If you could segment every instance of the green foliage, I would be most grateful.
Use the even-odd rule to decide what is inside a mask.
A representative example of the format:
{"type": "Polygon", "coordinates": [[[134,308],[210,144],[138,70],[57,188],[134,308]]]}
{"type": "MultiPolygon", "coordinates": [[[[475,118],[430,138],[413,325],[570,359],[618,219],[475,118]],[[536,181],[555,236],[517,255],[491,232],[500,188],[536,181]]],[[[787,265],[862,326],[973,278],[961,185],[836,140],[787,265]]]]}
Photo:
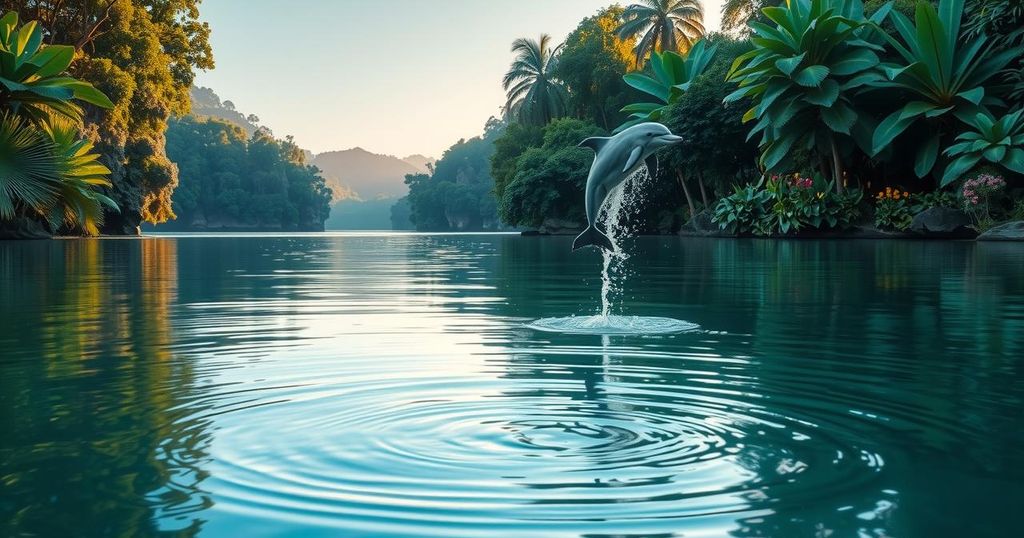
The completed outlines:
{"type": "Polygon", "coordinates": [[[562,82],[555,76],[558,60],[559,48],[552,48],[550,35],[542,34],[538,40],[521,38],[514,41],[512,47],[515,58],[503,80],[503,86],[507,95],[507,101],[505,107],[507,116],[523,123],[542,126],[555,118],[564,116],[566,111],[567,92],[562,82]]]}
{"type": "Polygon", "coordinates": [[[741,121],[743,111],[751,106],[748,99],[726,103],[724,99],[735,87],[725,80],[726,73],[735,58],[751,49],[749,42],[733,40],[723,37],[713,37],[713,46],[718,48],[718,52],[703,74],[693,79],[686,92],[668,108],[661,120],[672,132],[683,139],[681,143],[665,151],[662,157],[666,169],[679,171],[689,179],[699,177],[712,188],[726,192],[731,184],[748,180],[757,176],[756,164],[757,146],[746,139],[747,129],[741,121]]]}
{"type": "Polygon", "coordinates": [[[499,135],[499,130],[490,130],[485,136],[460,141],[445,151],[441,159],[436,162],[432,174],[414,174],[405,176],[410,191],[406,199],[409,205],[409,219],[419,231],[447,231],[492,230],[498,228],[497,205],[494,196],[494,183],[490,170],[491,157],[494,152],[494,138],[499,135]]]}
{"type": "Polygon", "coordinates": [[[637,40],[635,51],[635,61],[637,66],[642,66],[649,54],[660,51],[685,51],[706,32],[703,26],[703,9],[701,3],[695,0],[639,0],[626,8],[622,15],[622,23],[618,29],[619,36],[637,40]]]}
{"type": "MultiPolygon", "coordinates": [[[[939,161],[939,151],[944,139],[951,135],[944,119],[954,116],[968,118],[985,111],[986,106],[1002,104],[986,84],[1024,50],[1019,47],[1002,50],[995,49],[984,35],[965,41],[960,40],[960,30],[964,9],[964,0],[941,0],[937,9],[927,2],[917,3],[914,23],[897,11],[890,12],[899,37],[885,36],[898,55],[898,61],[882,65],[888,80],[874,82],[871,86],[891,92],[897,90],[910,94],[907,102],[880,122],[872,136],[872,153],[877,155],[914,124],[923,124],[917,132],[925,142],[917,144],[913,170],[919,178],[929,174],[939,161]]],[[[942,184],[952,181],[949,177],[960,174],[947,172],[942,184]]]]}
{"type": "Polygon", "coordinates": [[[326,185],[317,168],[306,164],[304,152],[290,139],[276,140],[265,130],[258,130],[250,140],[239,126],[221,120],[189,116],[171,121],[167,134],[167,154],[178,166],[180,183],[173,199],[177,222],[168,224],[167,228],[188,229],[227,228],[262,228],[313,231],[322,230],[330,210],[331,191],[326,185]]]}
{"type": "Polygon", "coordinates": [[[74,47],[63,45],[43,46],[43,31],[36,21],[30,21],[18,28],[18,14],[10,11],[0,21],[0,105],[28,118],[37,125],[47,125],[55,112],[76,123],[82,119],[82,110],[72,100],[78,100],[104,108],[111,108],[113,105],[108,98],[89,83],[65,75],[74,57],[74,47]]]}
{"type": "Polygon", "coordinates": [[[957,142],[943,152],[952,159],[943,176],[942,181],[943,186],[957,180],[966,172],[973,168],[980,162],[987,162],[1024,175],[1024,108],[996,119],[985,113],[979,113],[965,122],[972,127],[956,137],[957,142]]]}
{"type": "Polygon", "coordinates": [[[748,184],[742,187],[736,186],[732,195],[724,197],[716,205],[713,217],[713,222],[718,223],[721,228],[733,233],[743,235],[755,234],[760,235],[767,235],[768,231],[765,225],[770,215],[769,210],[772,195],[769,191],[762,189],[759,184],[748,184]]]}
{"type": "Polygon", "coordinates": [[[615,130],[615,133],[640,123],[660,121],[670,107],[680,99],[691,86],[697,77],[701,75],[715,56],[717,45],[707,46],[707,41],[699,40],[684,57],[674,52],[652,53],[649,64],[652,74],[640,73],[631,73],[624,76],[625,82],[634,88],[655,98],[658,102],[644,102],[631,104],[623,108],[622,112],[631,113],[630,119],[615,130]]]}
{"type": "Polygon", "coordinates": [[[763,8],[771,3],[767,0],[725,0],[722,5],[722,17],[721,22],[722,30],[736,33],[745,32],[748,28],[748,22],[759,17],[763,8]]]}
{"type": "Polygon", "coordinates": [[[498,202],[498,213],[502,222],[511,226],[539,227],[546,218],[559,218],[582,223],[585,219],[582,195],[593,156],[591,151],[577,146],[580,141],[592,136],[603,136],[608,134],[596,125],[577,119],[560,119],[544,127],[540,145],[528,147],[516,160],[513,176],[504,187],[498,202]]]}
{"type": "Polygon", "coordinates": [[[591,121],[610,129],[622,121],[621,108],[631,101],[633,92],[621,78],[631,69],[634,40],[620,38],[615,31],[623,10],[617,6],[611,6],[584,20],[567,37],[561,48],[555,70],[555,77],[564,83],[568,92],[567,111],[575,117],[591,121]]]}
{"type": "Polygon", "coordinates": [[[853,226],[860,216],[861,191],[853,189],[837,194],[831,181],[794,176],[774,176],[765,183],[734,188],[734,193],[718,202],[712,220],[731,233],[761,235],[786,234],[807,228],[820,229],[845,229],[853,226]]]}
{"type": "Polygon", "coordinates": [[[164,137],[169,117],[189,112],[189,90],[196,70],[213,68],[208,25],[199,21],[198,0],[132,0],[72,2],[50,2],[46,9],[22,0],[0,0],[0,6],[17,11],[23,16],[39,16],[48,30],[47,42],[73,44],[78,58],[72,67],[74,76],[94,85],[111,99],[114,108],[103,111],[90,107],[85,108],[85,132],[101,154],[104,165],[111,169],[112,196],[121,208],[120,213],[108,213],[104,230],[113,233],[132,233],[141,221],[162,222],[173,217],[171,196],[177,183],[177,171],[166,155],[164,137]]]}
{"type": "Polygon", "coordinates": [[[739,83],[740,89],[729,96],[727,102],[749,97],[754,105],[744,115],[744,121],[758,120],[748,136],[761,135],[761,165],[768,171],[794,166],[791,157],[795,148],[806,148],[832,157],[835,168],[833,175],[837,181],[841,176],[840,155],[849,151],[859,116],[855,91],[880,77],[873,69],[881,61],[877,53],[882,47],[870,42],[872,29],[863,16],[860,0],[794,0],[784,6],[764,8],[763,12],[774,24],[751,22],[756,48],[736,59],[728,78],[739,83]]]}
{"type": "Polygon", "coordinates": [[[517,162],[521,155],[532,147],[538,147],[543,144],[544,132],[541,127],[516,123],[511,123],[494,141],[494,152],[491,158],[491,172],[495,185],[495,195],[498,200],[503,199],[506,186],[511,182],[517,170],[517,162]]]}
{"type": "Polygon", "coordinates": [[[9,220],[20,217],[45,219],[54,231],[64,227],[91,235],[99,234],[98,225],[102,224],[104,206],[117,210],[117,204],[93,188],[109,186],[109,169],[98,162],[99,156],[92,152],[93,145],[78,135],[83,110],[73,101],[80,101],[104,108],[113,106],[107,97],[90,84],[66,75],[74,57],[74,47],[60,45],[42,46],[43,31],[35,21],[30,21],[18,28],[18,13],[10,12],[0,18],[0,219],[9,220]]]}
{"type": "Polygon", "coordinates": [[[945,208],[957,208],[960,204],[955,194],[948,191],[940,190],[936,190],[930,192],[913,194],[911,212],[916,214],[927,209],[938,207],[945,208]]]}
{"type": "Polygon", "coordinates": [[[908,192],[902,192],[898,189],[886,188],[886,190],[878,193],[875,198],[875,226],[880,229],[903,231],[909,228],[916,213],[916,205],[908,192]]]}

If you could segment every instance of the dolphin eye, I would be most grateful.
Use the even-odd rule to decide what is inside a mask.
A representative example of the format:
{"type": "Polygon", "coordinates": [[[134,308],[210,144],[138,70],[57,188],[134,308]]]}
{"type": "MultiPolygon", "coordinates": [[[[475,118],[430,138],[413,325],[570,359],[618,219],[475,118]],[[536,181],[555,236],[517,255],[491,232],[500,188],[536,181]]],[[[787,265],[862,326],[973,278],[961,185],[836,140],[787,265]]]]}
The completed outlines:
{"type": "Polygon", "coordinates": [[[648,133],[647,135],[648,137],[652,137],[655,135],[652,133],[648,133]]]}

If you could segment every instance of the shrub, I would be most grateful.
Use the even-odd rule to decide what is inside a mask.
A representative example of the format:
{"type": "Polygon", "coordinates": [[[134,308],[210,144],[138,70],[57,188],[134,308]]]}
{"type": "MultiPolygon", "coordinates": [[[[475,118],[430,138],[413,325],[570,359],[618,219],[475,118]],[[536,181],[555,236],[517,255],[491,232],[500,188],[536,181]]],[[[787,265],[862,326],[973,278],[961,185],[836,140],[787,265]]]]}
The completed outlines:
{"type": "Polygon", "coordinates": [[[877,228],[902,231],[908,229],[914,217],[912,206],[912,199],[909,193],[888,187],[883,191],[879,192],[876,196],[875,211],[875,224],[877,228]]]}
{"type": "Polygon", "coordinates": [[[994,223],[991,213],[991,208],[993,204],[1006,188],[1004,177],[983,173],[965,181],[961,189],[961,193],[965,210],[971,217],[975,224],[976,229],[983,231],[991,227],[994,223]]]}

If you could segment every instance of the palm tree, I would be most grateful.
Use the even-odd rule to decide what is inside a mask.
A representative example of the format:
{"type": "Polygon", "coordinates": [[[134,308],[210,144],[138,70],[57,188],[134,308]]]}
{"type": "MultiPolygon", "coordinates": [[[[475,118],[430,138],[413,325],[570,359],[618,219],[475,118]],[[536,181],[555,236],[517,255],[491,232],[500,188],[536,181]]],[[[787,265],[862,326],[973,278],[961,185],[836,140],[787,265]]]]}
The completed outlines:
{"type": "Polygon", "coordinates": [[[638,38],[636,49],[636,64],[641,66],[652,51],[676,51],[685,52],[698,39],[704,35],[703,18],[703,8],[698,0],[642,0],[629,6],[623,11],[622,22],[617,31],[622,38],[638,38]]]}
{"type": "Polygon", "coordinates": [[[766,0],[724,0],[721,11],[722,15],[721,25],[723,30],[730,31],[746,32],[747,28],[747,22],[757,16],[766,5],[766,0]]]}
{"type": "Polygon", "coordinates": [[[514,41],[512,48],[515,58],[503,80],[503,86],[507,93],[506,114],[522,123],[536,125],[545,125],[553,119],[565,114],[567,95],[565,87],[554,75],[558,53],[561,47],[551,48],[551,36],[543,33],[538,40],[522,38],[514,41]]]}

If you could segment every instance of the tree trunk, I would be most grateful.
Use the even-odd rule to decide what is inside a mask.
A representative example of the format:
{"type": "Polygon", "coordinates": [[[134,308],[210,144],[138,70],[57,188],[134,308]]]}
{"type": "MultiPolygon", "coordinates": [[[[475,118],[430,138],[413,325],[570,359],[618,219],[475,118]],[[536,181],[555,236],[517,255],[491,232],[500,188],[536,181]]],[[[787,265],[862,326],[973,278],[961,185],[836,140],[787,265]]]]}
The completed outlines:
{"type": "Polygon", "coordinates": [[[703,176],[702,172],[698,172],[697,176],[700,190],[704,207],[706,209],[710,207],[708,198],[703,180],[703,176]]]}
{"type": "Polygon", "coordinates": [[[836,187],[836,192],[840,195],[843,191],[843,172],[837,145],[836,145],[834,136],[830,136],[830,140],[833,163],[833,177],[836,187]]]}
{"type": "Polygon", "coordinates": [[[679,182],[682,187],[689,209],[690,213],[690,219],[697,215],[693,199],[686,183],[685,178],[681,170],[677,170],[677,178],[679,182]]]}

